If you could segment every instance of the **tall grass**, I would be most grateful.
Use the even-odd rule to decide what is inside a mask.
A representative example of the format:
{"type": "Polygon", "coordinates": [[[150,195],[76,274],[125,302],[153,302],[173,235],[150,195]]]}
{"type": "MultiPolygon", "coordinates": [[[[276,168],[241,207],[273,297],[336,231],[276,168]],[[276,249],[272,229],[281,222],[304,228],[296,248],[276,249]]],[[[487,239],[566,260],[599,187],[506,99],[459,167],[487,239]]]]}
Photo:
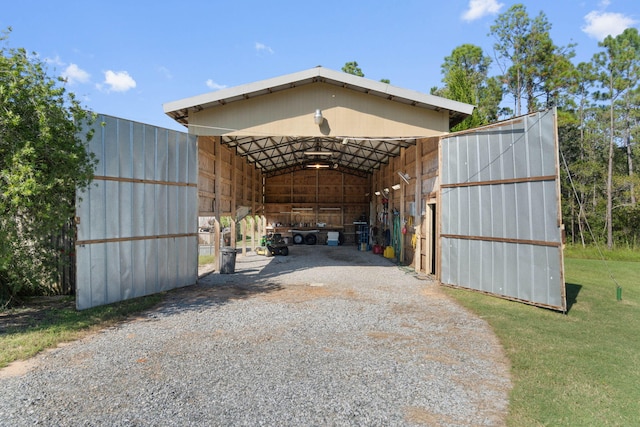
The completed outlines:
{"type": "Polygon", "coordinates": [[[574,258],[600,260],[602,259],[616,261],[633,261],[640,262],[640,250],[630,246],[619,246],[614,250],[607,250],[605,246],[596,246],[592,245],[584,247],[577,245],[566,245],[564,252],[566,258],[574,258]]]}
{"type": "MultiPolygon", "coordinates": [[[[566,315],[548,310],[511,302],[469,291],[449,289],[446,292],[488,321],[501,341],[512,366],[513,389],[510,396],[509,426],[565,425],[594,426],[617,425],[621,426],[638,425],[640,418],[640,276],[640,262],[610,260],[606,261],[572,258],[573,252],[567,251],[565,263],[569,310],[566,315]],[[618,302],[616,288],[622,286],[622,300],[618,302]]],[[[629,257],[630,253],[614,255],[610,253],[608,258],[629,257]]]]}

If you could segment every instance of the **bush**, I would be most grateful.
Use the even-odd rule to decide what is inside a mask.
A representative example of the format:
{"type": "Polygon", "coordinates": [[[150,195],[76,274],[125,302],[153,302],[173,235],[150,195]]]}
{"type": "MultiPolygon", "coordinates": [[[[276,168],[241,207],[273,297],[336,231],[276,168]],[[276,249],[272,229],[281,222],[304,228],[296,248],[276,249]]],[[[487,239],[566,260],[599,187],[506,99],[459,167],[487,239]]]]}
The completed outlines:
{"type": "MultiPolygon", "coordinates": [[[[28,55],[24,49],[10,49],[3,46],[0,50],[0,160],[0,305],[5,305],[21,295],[40,293],[47,284],[54,280],[58,266],[58,257],[51,238],[58,234],[68,219],[73,217],[76,188],[86,189],[92,178],[96,159],[85,150],[85,143],[91,138],[89,133],[80,138],[82,125],[90,120],[89,114],[81,107],[72,94],[67,92],[61,79],[52,79],[46,75],[44,64],[35,55],[28,55]]],[[[0,40],[6,44],[6,34],[0,40]]]]}

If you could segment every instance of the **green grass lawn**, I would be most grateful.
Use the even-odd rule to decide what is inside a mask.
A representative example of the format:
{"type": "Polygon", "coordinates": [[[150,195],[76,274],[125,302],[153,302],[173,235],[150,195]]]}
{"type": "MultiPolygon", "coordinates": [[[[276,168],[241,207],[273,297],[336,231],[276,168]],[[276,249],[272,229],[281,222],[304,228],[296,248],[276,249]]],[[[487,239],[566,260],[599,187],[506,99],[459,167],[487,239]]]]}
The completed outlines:
{"type": "Polygon", "coordinates": [[[0,329],[0,369],[17,360],[24,360],[35,355],[43,350],[56,347],[60,343],[76,340],[88,334],[112,325],[124,320],[129,316],[152,307],[162,300],[164,294],[157,294],[149,296],[133,299],[80,311],[76,311],[73,297],[42,298],[29,302],[24,306],[6,310],[1,313],[0,322],[3,322],[0,329]]]}
{"type": "Polygon", "coordinates": [[[510,398],[508,425],[519,426],[553,425],[562,426],[621,426],[640,425],[640,262],[628,261],[600,261],[591,259],[565,258],[565,265],[569,310],[566,315],[469,291],[446,288],[446,292],[488,321],[501,341],[512,366],[513,389],[510,398]],[[617,285],[612,278],[622,287],[622,301],[617,300],[617,285]]]}

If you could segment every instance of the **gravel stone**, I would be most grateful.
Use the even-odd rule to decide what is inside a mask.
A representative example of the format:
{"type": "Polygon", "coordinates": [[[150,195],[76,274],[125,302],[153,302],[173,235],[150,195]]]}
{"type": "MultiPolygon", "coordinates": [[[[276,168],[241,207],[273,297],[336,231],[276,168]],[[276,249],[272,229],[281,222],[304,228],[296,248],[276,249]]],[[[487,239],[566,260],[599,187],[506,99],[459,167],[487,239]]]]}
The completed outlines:
{"type": "Polygon", "coordinates": [[[212,273],[200,279],[198,284],[170,292],[161,306],[133,320],[35,357],[32,369],[18,376],[0,375],[0,426],[54,425],[59,426],[392,426],[489,426],[504,425],[510,387],[509,366],[500,344],[486,323],[447,298],[434,281],[382,257],[350,247],[293,245],[288,256],[237,255],[235,274],[212,273]]]}

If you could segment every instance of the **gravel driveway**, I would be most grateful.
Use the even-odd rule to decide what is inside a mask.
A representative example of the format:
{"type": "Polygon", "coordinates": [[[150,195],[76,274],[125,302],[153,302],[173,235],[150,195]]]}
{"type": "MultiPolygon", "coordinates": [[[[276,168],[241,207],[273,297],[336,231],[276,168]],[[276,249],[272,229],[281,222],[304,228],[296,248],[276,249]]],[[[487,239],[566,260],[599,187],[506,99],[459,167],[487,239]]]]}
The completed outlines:
{"type": "Polygon", "coordinates": [[[32,370],[22,375],[0,377],[0,425],[113,426],[319,426],[504,425],[510,381],[508,363],[499,344],[487,324],[446,298],[435,283],[397,266],[381,256],[347,247],[311,246],[290,246],[290,256],[270,258],[252,254],[237,257],[236,274],[209,274],[197,285],[170,292],[162,306],[128,322],[35,358],[32,370]]]}

